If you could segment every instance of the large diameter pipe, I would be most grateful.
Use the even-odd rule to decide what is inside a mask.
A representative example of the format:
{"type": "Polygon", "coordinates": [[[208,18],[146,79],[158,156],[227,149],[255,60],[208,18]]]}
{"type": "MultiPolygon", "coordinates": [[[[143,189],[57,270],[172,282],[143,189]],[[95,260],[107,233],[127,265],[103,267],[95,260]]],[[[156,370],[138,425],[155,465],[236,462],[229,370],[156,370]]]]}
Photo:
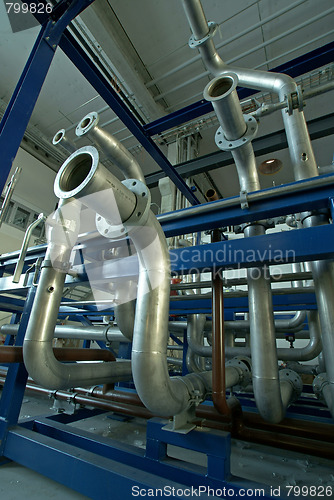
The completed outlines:
{"type": "MultiPolygon", "coordinates": [[[[132,371],[135,384],[140,398],[151,411],[162,416],[175,415],[187,410],[194,405],[194,400],[199,401],[205,398],[206,393],[211,390],[211,371],[200,374],[191,374],[181,379],[169,377],[167,361],[168,324],[170,289],[170,267],[169,254],[165,236],[154,214],[150,211],[142,229],[131,232],[131,237],[139,257],[139,275],[132,355],[132,371]]],[[[99,157],[95,148],[89,147],[80,150],[67,160],[56,178],[55,191],[58,196],[68,198],[85,196],[84,204],[104,216],[114,224],[112,208],[108,202],[102,207],[94,194],[103,189],[105,177],[116,198],[120,203],[120,214],[124,223],[131,214],[136,204],[136,197],[108,171],[99,165],[99,157]]],[[[56,317],[47,322],[48,338],[52,338],[56,317]]],[[[61,296],[52,309],[58,311],[61,296]]],[[[100,373],[98,383],[102,383],[100,373]]],[[[30,327],[30,335],[34,334],[30,327]]]]}
{"type": "MultiPolygon", "coordinates": [[[[316,163],[304,115],[301,110],[302,103],[297,104],[297,109],[293,109],[297,103],[292,103],[292,99],[298,100],[300,99],[297,86],[293,79],[287,75],[278,73],[259,71],[227,66],[218,54],[214,45],[212,38],[206,39],[198,47],[203,61],[208,70],[215,76],[221,76],[225,73],[232,71],[237,75],[240,85],[247,88],[277,93],[281,102],[286,101],[288,109],[282,109],[282,114],[288,141],[290,154],[295,174],[296,180],[318,175],[316,163]]],[[[200,0],[182,0],[185,11],[191,28],[196,40],[200,40],[207,36],[209,32],[209,27],[202,8],[200,0]]]]}
{"type": "MultiPolygon", "coordinates": [[[[58,362],[54,356],[52,348],[52,342],[64,285],[66,273],[52,266],[51,261],[54,244],[59,247],[57,257],[58,261],[62,263],[62,269],[67,269],[72,248],[79,233],[79,213],[69,220],[63,217],[59,217],[59,224],[51,227],[48,246],[35,299],[28,324],[23,347],[24,361],[28,372],[37,383],[55,389],[59,389],[82,385],[109,383],[131,379],[131,367],[130,362],[124,361],[113,363],[97,363],[66,365],[58,362]],[[66,234],[67,244],[58,245],[57,239],[61,231],[66,234]]],[[[116,224],[125,222],[132,214],[136,205],[136,196],[125,187],[121,182],[99,163],[99,156],[97,150],[92,147],[85,147],[70,156],[58,172],[55,182],[55,192],[61,199],[60,208],[69,206],[69,202],[77,197],[85,197],[84,202],[101,215],[105,215],[116,224]],[[107,189],[107,196],[102,196],[100,192],[107,189]]],[[[74,202],[75,208],[79,212],[78,202],[74,202]]]]}
{"type": "MultiPolygon", "coordinates": [[[[275,339],[275,327],[274,323],[270,277],[264,268],[260,267],[258,271],[259,276],[254,279],[252,269],[247,270],[247,277],[249,296],[249,306],[251,341],[251,352],[253,368],[252,373],[255,398],[260,413],[264,419],[273,422],[278,422],[283,419],[287,405],[290,401],[282,401],[278,369],[275,339]]],[[[217,114],[225,138],[231,141],[240,139],[246,131],[246,126],[242,115],[241,106],[236,91],[238,81],[236,75],[231,72],[215,79],[206,86],[203,96],[212,103],[217,114]]],[[[246,192],[259,190],[260,186],[252,144],[247,144],[231,151],[236,164],[241,190],[246,192]]],[[[245,228],[245,238],[266,233],[264,227],[259,224],[254,224],[245,228]]]]}
{"type": "Polygon", "coordinates": [[[98,126],[99,120],[99,115],[95,112],[91,112],[82,119],[76,128],[76,136],[81,137],[87,136],[98,146],[99,146],[106,156],[120,168],[126,179],[137,179],[144,183],[145,183],[145,178],[140,166],[131,153],[124,147],[122,143],[109,133],[98,126]]]}
{"type": "Polygon", "coordinates": [[[117,225],[128,220],[135,210],[136,204],[136,196],[128,189],[106,168],[100,162],[99,154],[96,148],[90,146],[86,146],[73,153],[64,163],[58,173],[55,180],[54,189],[56,196],[63,200],[68,200],[79,198],[82,203],[88,206],[98,214],[105,217],[112,223],[117,225]]]}

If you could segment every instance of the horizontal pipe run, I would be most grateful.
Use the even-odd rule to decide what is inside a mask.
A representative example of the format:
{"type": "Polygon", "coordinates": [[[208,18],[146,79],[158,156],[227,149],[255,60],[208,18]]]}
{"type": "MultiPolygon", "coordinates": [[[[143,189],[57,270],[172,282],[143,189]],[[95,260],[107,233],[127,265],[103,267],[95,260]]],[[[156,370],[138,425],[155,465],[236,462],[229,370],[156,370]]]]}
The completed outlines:
{"type": "MultiPolygon", "coordinates": [[[[87,340],[109,342],[124,342],[129,343],[130,341],[122,334],[118,328],[107,326],[109,325],[101,326],[87,326],[65,325],[58,325],[55,327],[54,338],[65,339],[87,340]]],[[[16,336],[19,326],[18,324],[7,324],[0,327],[0,334],[16,336]]]]}

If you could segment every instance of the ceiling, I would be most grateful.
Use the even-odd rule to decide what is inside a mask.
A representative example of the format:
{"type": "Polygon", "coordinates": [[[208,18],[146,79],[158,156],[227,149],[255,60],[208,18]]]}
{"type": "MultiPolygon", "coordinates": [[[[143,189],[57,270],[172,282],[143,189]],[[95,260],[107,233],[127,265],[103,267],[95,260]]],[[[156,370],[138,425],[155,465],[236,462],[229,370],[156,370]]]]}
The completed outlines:
{"type": "MultiPolygon", "coordinates": [[[[211,78],[196,51],[188,48],[190,29],[180,0],[140,0],[97,0],[74,22],[71,29],[98,59],[116,90],[121,90],[134,108],[142,123],[147,123],[199,100],[205,86],[211,78]]],[[[228,63],[249,68],[270,69],[333,41],[334,37],[334,6],[332,0],[202,0],[207,19],[219,23],[219,28],[214,40],[221,57],[228,63]]],[[[29,124],[30,137],[38,137],[53,159],[52,169],[58,170],[65,153],[59,149],[57,153],[49,141],[60,128],[65,128],[69,137],[80,147],[87,144],[87,139],[76,139],[74,132],[75,126],[88,112],[99,111],[101,124],[135,154],[145,173],[150,174],[159,170],[159,166],[141,147],[133,136],[64,54],[58,49],[29,124]]],[[[3,107],[9,100],[38,33],[38,26],[13,33],[2,2],[0,4],[0,96],[3,107]]],[[[200,133],[198,156],[217,151],[214,139],[217,121],[207,116],[155,139],[166,155],[168,143],[196,131],[200,133]]],[[[208,173],[224,198],[239,193],[236,170],[232,165],[208,173]]],[[[305,113],[308,120],[333,112],[333,90],[307,102],[305,113]]],[[[273,155],[282,161],[284,166],[278,174],[260,177],[262,188],[293,181],[287,151],[283,149],[273,155]]],[[[330,136],[313,141],[319,165],[331,164],[333,153],[333,142],[330,136]]],[[[259,128],[259,136],[282,129],[282,121],[279,112],[262,119],[259,128]]],[[[321,84],[334,79],[333,66],[322,73],[314,72],[313,80],[321,84]]],[[[304,77],[304,85],[308,88],[311,79],[304,77]]],[[[257,157],[258,164],[266,158],[257,157]]]]}

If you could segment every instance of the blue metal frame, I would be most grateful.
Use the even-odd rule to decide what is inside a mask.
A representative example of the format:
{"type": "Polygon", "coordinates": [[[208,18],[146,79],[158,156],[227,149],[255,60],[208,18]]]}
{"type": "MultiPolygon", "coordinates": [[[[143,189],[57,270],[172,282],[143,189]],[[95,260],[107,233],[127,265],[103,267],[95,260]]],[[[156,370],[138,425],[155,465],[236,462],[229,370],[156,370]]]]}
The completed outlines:
{"type": "MultiPolygon", "coordinates": [[[[148,423],[146,456],[137,448],[116,444],[110,440],[68,427],[66,423],[89,415],[88,409],[73,417],[58,416],[30,420],[17,426],[27,375],[23,364],[13,364],[9,368],[0,403],[0,454],[38,471],[92,498],[100,498],[106,495],[129,498],[132,485],[147,488],[162,488],[167,484],[176,488],[208,486],[214,489],[228,487],[237,493],[242,488],[259,488],[260,485],[232,478],[229,471],[230,437],[227,433],[192,431],[185,436],[161,429],[165,423],[156,418],[148,423]],[[185,467],[178,461],[172,461],[166,454],[168,443],[204,453],[208,456],[208,465],[205,470],[189,464],[185,467]],[[57,467],[49,467],[52,461],[57,463],[57,467]]],[[[36,15],[42,27],[30,56],[0,125],[0,149],[2,153],[2,190],[56,50],[59,46],[156,161],[192,204],[198,204],[197,198],[153,141],[150,136],[211,111],[211,105],[203,101],[196,103],[153,123],[142,126],[66,28],[72,19],[94,0],[61,0],[56,6],[51,16],[36,15]]],[[[228,241],[171,252],[173,272],[191,272],[196,254],[198,271],[230,267],[278,264],[285,262],[329,258],[333,257],[333,225],[287,232],[279,235],[261,236],[244,240],[228,241]],[[268,250],[277,248],[278,244],[282,254],[281,260],[272,259],[268,250]],[[246,252],[251,249],[255,251],[253,259],[246,252]],[[221,262],[218,258],[220,251],[226,256],[221,262]],[[185,260],[184,250],[190,253],[185,260]],[[293,248],[294,256],[288,254],[293,248]]],[[[189,216],[190,209],[182,210],[181,217],[168,222],[160,217],[166,236],[170,236],[259,220],[265,218],[298,212],[307,204],[308,209],[329,208],[334,213],[333,194],[334,176],[328,176],[328,184],[314,191],[307,181],[303,181],[303,190],[288,194],[278,188],[264,192],[261,200],[251,202],[248,209],[242,210],[237,197],[223,212],[216,201],[210,213],[189,216]],[[274,193],[276,198],[264,198],[274,193]]],[[[10,290],[23,297],[28,294],[25,302],[19,298],[0,297],[0,308],[22,315],[15,345],[22,344],[36,290],[34,286],[13,285],[2,275],[13,270],[17,259],[17,254],[0,257],[0,292],[10,290]]],[[[294,75],[315,68],[318,63],[322,65],[332,58],[334,43],[296,59],[287,67],[274,68],[294,75]]],[[[316,305],[314,293],[302,294],[274,295],[274,310],[314,309],[316,305]]],[[[193,311],[211,313],[211,298],[189,301],[171,300],[170,313],[179,315],[193,311]]],[[[91,307],[75,309],[69,305],[61,308],[60,317],[70,314],[83,322],[89,322],[89,318],[102,313],[91,307]]],[[[232,298],[227,295],[225,302],[226,316],[231,320],[235,311],[248,311],[247,297],[232,298]]],[[[28,251],[24,270],[45,252],[45,245],[28,251]]],[[[70,277],[66,283],[74,283],[78,281],[70,277]]],[[[84,268],[79,280],[86,279],[84,268]]],[[[123,348],[124,356],[128,356],[127,345],[123,348]]],[[[267,489],[264,498],[271,498],[267,489]]]]}

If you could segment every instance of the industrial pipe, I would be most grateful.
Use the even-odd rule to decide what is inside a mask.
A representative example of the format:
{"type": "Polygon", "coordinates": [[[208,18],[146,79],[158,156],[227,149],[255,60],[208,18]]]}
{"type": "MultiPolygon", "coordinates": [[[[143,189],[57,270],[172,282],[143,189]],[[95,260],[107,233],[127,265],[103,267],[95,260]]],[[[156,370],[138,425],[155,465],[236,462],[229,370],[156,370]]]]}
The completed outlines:
{"type": "Polygon", "coordinates": [[[76,128],[76,135],[79,137],[83,137],[86,135],[101,149],[108,158],[120,168],[126,179],[135,179],[139,180],[145,184],[145,178],[138,163],[130,152],[124,147],[122,143],[113,136],[98,126],[99,120],[99,115],[95,112],[91,112],[82,119],[76,128]]]}
{"type": "MultiPolygon", "coordinates": [[[[63,347],[65,348],[53,348],[54,355],[58,361],[116,361],[115,357],[112,352],[106,349],[87,349],[69,348],[63,347]]],[[[0,363],[23,363],[23,349],[19,346],[0,346],[0,363]]]]}
{"type": "Polygon", "coordinates": [[[58,173],[55,182],[55,193],[61,200],[49,233],[49,242],[41,272],[38,288],[28,324],[23,347],[24,361],[28,372],[37,383],[55,389],[72,387],[76,385],[88,385],[114,382],[131,378],[131,366],[129,361],[119,361],[115,363],[63,364],[58,362],[53,353],[52,343],[67,270],[69,269],[69,258],[79,232],[79,223],[81,204],[73,198],[80,195],[85,203],[88,199],[91,208],[101,215],[105,214],[115,224],[128,220],[135,210],[136,198],[119,180],[100,164],[97,149],[90,147],[85,147],[69,156],[58,173]]]}
{"type": "MultiPolygon", "coordinates": [[[[130,342],[121,332],[119,329],[109,325],[101,326],[88,326],[66,325],[56,325],[54,332],[54,338],[65,339],[70,339],[87,340],[109,342],[130,342]]],[[[18,333],[19,324],[7,324],[0,327],[0,333],[4,335],[10,335],[14,336],[18,333]]]]}
{"type": "Polygon", "coordinates": [[[76,151],[76,148],[74,144],[67,138],[65,129],[60,129],[54,136],[52,140],[52,144],[56,146],[60,145],[61,146],[69,153],[71,154],[76,151]]]}

